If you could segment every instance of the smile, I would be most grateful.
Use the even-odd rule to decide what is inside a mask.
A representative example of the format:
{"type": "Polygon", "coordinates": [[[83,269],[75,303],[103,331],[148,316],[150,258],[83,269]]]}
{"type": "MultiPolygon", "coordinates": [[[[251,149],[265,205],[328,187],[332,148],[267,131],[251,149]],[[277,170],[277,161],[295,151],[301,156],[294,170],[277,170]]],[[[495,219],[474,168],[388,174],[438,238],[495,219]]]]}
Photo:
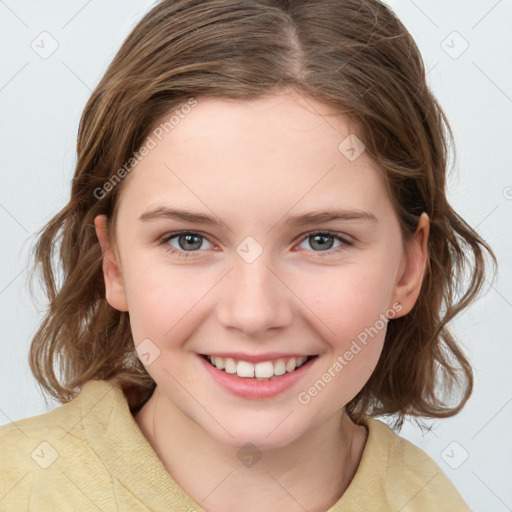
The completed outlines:
{"type": "Polygon", "coordinates": [[[202,355],[212,366],[230,375],[237,375],[238,377],[257,380],[272,380],[277,377],[293,372],[305,364],[316,356],[304,356],[284,358],[280,358],[273,361],[262,361],[254,364],[248,361],[242,360],[237,360],[233,358],[206,355],[202,355]]]}

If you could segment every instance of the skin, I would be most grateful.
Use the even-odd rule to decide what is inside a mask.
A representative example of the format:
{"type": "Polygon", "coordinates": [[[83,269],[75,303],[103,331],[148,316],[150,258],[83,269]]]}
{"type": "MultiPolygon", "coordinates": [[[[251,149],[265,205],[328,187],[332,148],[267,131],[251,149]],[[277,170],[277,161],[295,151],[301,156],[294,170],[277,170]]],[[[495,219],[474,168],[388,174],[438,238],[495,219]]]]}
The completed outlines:
{"type": "Polygon", "coordinates": [[[103,265],[107,301],[116,309],[129,312],[135,346],[148,338],[161,352],[147,368],[158,387],[134,419],[174,479],[196,501],[211,512],[325,510],[341,497],[356,472],[365,445],[367,429],[353,423],[343,408],[367,382],[382,352],[385,327],[305,406],[296,399],[327,371],[358,335],[392,309],[396,317],[409,313],[418,297],[427,259],[428,218],[424,213],[414,237],[405,243],[380,170],[365,152],[351,162],[337,147],[352,132],[343,117],[333,115],[329,106],[288,90],[277,95],[249,102],[199,97],[197,106],[139,163],[122,185],[115,239],[108,234],[104,215],[94,221],[104,256],[103,265]],[[260,400],[240,398],[220,387],[203,368],[197,355],[224,352],[262,353],[273,352],[319,354],[304,377],[278,396],[260,400]],[[335,207],[372,213],[377,220],[351,219],[295,226],[284,223],[289,216],[335,207]],[[186,208],[217,217],[224,223],[216,227],[166,218],[142,221],[139,216],[160,206],[186,208]],[[250,235],[262,247],[263,253],[249,264],[235,250],[250,235]],[[203,242],[196,252],[178,238],[162,243],[165,234],[193,229],[206,237],[193,238],[191,244],[203,242]],[[250,441],[263,457],[250,468],[241,463],[236,453],[250,441]],[[309,233],[332,230],[350,242],[344,245],[331,237],[320,249],[309,233]],[[190,253],[182,259],[164,248],[190,253]]]}

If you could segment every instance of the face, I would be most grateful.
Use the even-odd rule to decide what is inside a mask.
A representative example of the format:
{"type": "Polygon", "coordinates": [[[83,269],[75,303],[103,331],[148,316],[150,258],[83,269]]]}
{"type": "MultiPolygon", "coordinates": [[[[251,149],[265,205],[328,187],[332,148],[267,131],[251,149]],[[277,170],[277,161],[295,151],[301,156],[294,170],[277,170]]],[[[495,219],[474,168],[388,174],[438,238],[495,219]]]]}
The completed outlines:
{"type": "Polygon", "coordinates": [[[120,198],[114,245],[109,245],[103,217],[96,218],[97,232],[105,254],[104,270],[108,301],[115,308],[129,312],[134,341],[142,361],[160,389],[169,411],[186,416],[221,444],[239,446],[250,440],[261,449],[288,445],[339,413],[369,379],[382,351],[387,319],[406,315],[416,300],[423,273],[427,228],[422,225],[412,240],[405,244],[380,171],[366,152],[350,152],[349,125],[323,104],[290,91],[253,102],[199,98],[196,107],[159,141],[125,180],[120,198]]]}

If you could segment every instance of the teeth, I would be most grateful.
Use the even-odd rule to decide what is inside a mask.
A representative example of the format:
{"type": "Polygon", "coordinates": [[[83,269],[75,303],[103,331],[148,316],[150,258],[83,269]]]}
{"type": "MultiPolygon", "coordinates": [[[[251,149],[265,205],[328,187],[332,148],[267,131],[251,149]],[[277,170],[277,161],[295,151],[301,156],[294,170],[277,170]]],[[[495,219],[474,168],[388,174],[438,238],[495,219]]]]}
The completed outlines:
{"type": "Polygon", "coordinates": [[[266,361],[255,364],[242,360],[236,361],[232,358],[224,358],[216,356],[212,357],[208,356],[208,359],[217,369],[222,370],[229,374],[237,374],[238,377],[247,378],[253,378],[266,380],[276,376],[280,376],[292,372],[306,362],[308,356],[293,357],[289,359],[279,359],[275,361],[266,361]]]}
{"type": "Polygon", "coordinates": [[[301,366],[307,359],[307,357],[306,356],[302,356],[297,358],[296,364],[297,366],[301,366]]]}
{"type": "Polygon", "coordinates": [[[236,368],[236,372],[239,377],[242,377],[253,378],[255,373],[255,366],[252,364],[248,362],[244,361],[239,361],[237,364],[236,368]]]}
{"type": "MultiPolygon", "coordinates": [[[[236,368],[237,366],[233,358],[226,358],[224,361],[224,365],[226,373],[231,374],[235,374],[236,372],[236,368]]],[[[221,360],[221,367],[222,365],[222,358],[216,357],[217,361],[221,360]]],[[[220,369],[222,368],[216,367],[220,369]]]]}
{"type": "Polygon", "coordinates": [[[287,372],[292,372],[296,367],[296,358],[291,358],[291,359],[287,361],[285,367],[287,372]]]}
{"type": "Polygon", "coordinates": [[[277,376],[284,375],[286,372],[286,366],[285,361],[284,359],[280,359],[275,362],[274,367],[274,374],[277,376]]]}
{"type": "Polygon", "coordinates": [[[255,376],[258,378],[263,378],[267,379],[273,376],[274,374],[274,370],[273,363],[269,361],[265,362],[261,362],[256,364],[254,368],[255,368],[255,376]]]}
{"type": "Polygon", "coordinates": [[[223,359],[219,357],[212,358],[213,360],[213,364],[219,369],[224,369],[224,361],[223,359]]]}

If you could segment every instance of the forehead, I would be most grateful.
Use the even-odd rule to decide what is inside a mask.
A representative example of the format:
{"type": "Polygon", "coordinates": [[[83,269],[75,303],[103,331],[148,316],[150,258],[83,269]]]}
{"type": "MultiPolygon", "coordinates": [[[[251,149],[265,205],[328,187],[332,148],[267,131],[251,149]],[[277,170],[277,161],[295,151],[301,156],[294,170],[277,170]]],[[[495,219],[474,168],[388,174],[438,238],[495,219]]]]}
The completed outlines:
{"type": "Polygon", "coordinates": [[[197,104],[175,119],[172,125],[164,125],[170,116],[163,119],[159,130],[150,134],[155,144],[130,175],[120,201],[135,201],[142,209],[160,202],[183,202],[187,205],[221,210],[231,205],[248,212],[263,215],[262,208],[273,209],[274,215],[298,205],[302,208],[325,206],[367,209],[371,206],[378,209],[380,204],[387,201],[381,170],[364,150],[358,155],[363,148],[346,119],[328,105],[289,91],[277,95],[253,100],[198,98],[197,104]]]}

